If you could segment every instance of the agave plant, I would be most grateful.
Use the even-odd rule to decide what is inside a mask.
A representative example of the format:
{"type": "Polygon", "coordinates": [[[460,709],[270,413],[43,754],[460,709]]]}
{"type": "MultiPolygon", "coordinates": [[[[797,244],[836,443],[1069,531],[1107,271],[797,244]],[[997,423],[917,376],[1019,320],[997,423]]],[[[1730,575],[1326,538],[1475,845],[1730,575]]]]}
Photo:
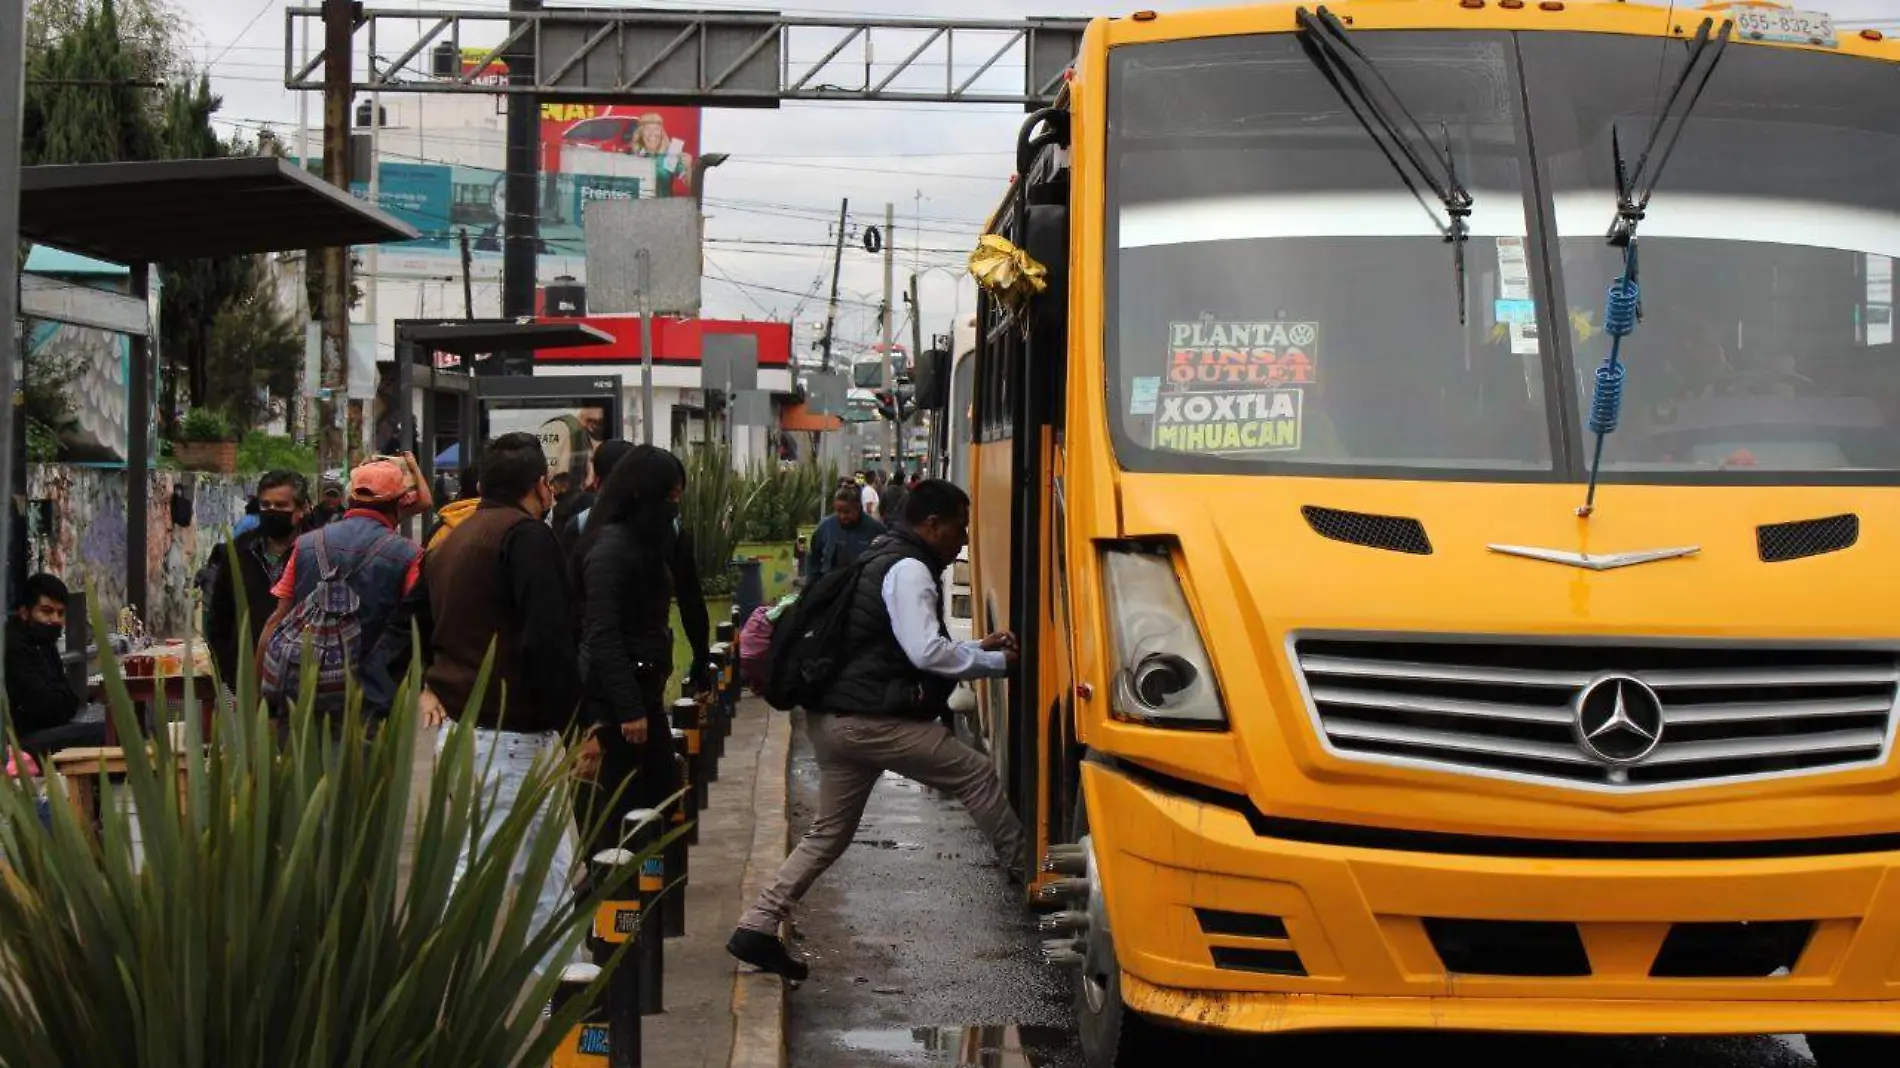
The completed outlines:
{"type": "Polygon", "coordinates": [[[731,580],[730,562],[740,540],[736,514],[741,486],[740,478],[732,469],[726,449],[707,445],[688,447],[684,458],[687,474],[681,505],[681,521],[692,536],[696,569],[708,593],[729,589],[731,580]]]}
{"type": "Polygon", "coordinates": [[[789,542],[794,539],[800,526],[815,523],[820,519],[837,484],[836,464],[821,465],[813,458],[793,465],[770,463],[752,465],[743,479],[739,507],[742,540],[752,542],[789,542]]]}
{"type": "MultiPolygon", "coordinates": [[[[543,1016],[562,977],[542,961],[569,959],[585,939],[588,918],[618,884],[597,884],[545,923],[533,923],[534,893],[514,893],[509,870],[523,856],[531,873],[547,870],[558,846],[554,835],[532,833],[535,814],[549,806],[566,812],[575,787],[571,765],[546,758],[530,772],[514,807],[502,814],[487,804],[470,730],[452,726],[410,832],[411,748],[417,725],[414,670],[390,714],[365,742],[360,696],[353,693],[339,729],[314,717],[309,687],[292,709],[287,740],[281,741],[248,680],[218,708],[208,747],[194,715],[183,716],[181,747],[160,729],[147,747],[128,746],[124,782],[133,813],[103,803],[96,837],[56,795],[43,821],[34,780],[0,778],[0,1063],[12,1068],[131,1066],[511,1068],[543,1065],[607,983],[618,956],[584,995],[543,1016]],[[458,878],[458,855],[466,844],[472,856],[458,878]]],[[[108,659],[105,686],[120,738],[141,736],[124,683],[108,659]]]]}

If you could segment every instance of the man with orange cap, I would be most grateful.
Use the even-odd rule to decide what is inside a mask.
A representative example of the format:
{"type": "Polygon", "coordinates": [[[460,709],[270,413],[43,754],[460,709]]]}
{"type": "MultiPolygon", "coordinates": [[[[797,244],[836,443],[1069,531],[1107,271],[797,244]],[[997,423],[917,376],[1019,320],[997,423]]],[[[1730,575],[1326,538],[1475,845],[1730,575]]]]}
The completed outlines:
{"type": "MultiPolygon", "coordinates": [[[[339,576],[360,602],[355,616],[361,632],[357,649],[347,650],[351,664],[361,664],[404,596],[416,585],[420,572],[421,548],[397,532],[398,521],[419,507],[427,507],[427,497],[400,462],[378,457],[351,471],[348,493],[349,506],[340,519],[299,538],[272,593],[279,603],[259,642],[260,673],[275,633],[294,607],[308,600],[326,574],[339,576]]],[[[319,712],[341,711],[341,694],[319,691],[319,712]]],[[[387,707],[387,700],[373,694],[366,697],[370,707],[387,707]]]]}

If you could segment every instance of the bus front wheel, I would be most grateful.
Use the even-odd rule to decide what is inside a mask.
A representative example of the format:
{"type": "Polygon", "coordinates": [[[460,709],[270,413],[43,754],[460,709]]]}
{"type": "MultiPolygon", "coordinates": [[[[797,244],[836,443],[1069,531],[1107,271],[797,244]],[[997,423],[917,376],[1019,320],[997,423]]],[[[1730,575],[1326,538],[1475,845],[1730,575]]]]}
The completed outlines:
{"type": "Polygon", "coordinates": [[[1160,1063],[1156,1055],[1160,1027],[1127,1008],[1121,994],[1119,968],[1089,833],[1085,803],[1078,791],[1076,806],[1076,830],[1087,859],[1089,927],[1084,937],[1083,961],[1077,969],[1074,1005],[1079,1040],[1086,1068],[1137,1068],[1160,1063]]]}
{"type": "Polygon", "coordinates": [[[1818,1068],[1889,1068],[1900,1063],[1900,1038],[1886,1035],[1844,1034],[1812,1034],[1807,1036],[1809,1047],[1818,1068]]]}

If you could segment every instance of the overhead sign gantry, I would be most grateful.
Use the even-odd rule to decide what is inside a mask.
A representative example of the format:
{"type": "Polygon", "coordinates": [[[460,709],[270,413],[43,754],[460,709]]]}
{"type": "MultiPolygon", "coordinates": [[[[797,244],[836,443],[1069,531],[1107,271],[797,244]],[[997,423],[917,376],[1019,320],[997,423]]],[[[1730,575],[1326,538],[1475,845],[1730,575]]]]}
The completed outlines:
{"type": "MultiPolygon", "coordinates": [[[[361,9],[354,30],[356,50],[374,58],[370,71],[351,85],[358,92],[528,94],[557,99],[771,108],[785,101],[890,101],[1020,105],[1031,109],[1052,103],[1076,52],[1087,20],[1067,18],[1011,20],[895,19],[794,16],[763,12],[556,9],[546,10],[361,9]],[[497,85],[489,64],[505,64],[514,56],[532,57],[531,76],[497,85]],[[464,42],[491,41],[501,39],[467,67],[460,60],[464,42]],[[1020,90],[999,89],[992,74],[1021,71],[1020,90]],[[458,58],[451,69],[437,70],[432,53],[441,46],[458,58]],[[403,50],[385,60],[392,41],[403,50]],[[794,42],[801,54],[817,60],[794,60],[794,42]],[[932,71],[928,85],[918,75],[932,71]]],[[[293,90],[324,90],[324,55],[300,61],[289,45],[305,33],[322,37],[323,8],[311,6],[286,10],[285,85],[293,90]]]]}

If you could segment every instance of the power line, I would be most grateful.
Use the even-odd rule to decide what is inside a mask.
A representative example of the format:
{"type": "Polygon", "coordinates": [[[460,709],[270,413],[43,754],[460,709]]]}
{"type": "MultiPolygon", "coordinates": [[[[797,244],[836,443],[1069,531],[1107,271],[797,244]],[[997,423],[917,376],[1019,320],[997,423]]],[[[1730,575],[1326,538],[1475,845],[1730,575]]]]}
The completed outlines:
{"type": "Polygon", "coordinates": [[[219,55],[207,63],[207,67],[212,67],[225,58],[230,52],[250,31],[262,19],[264,15],[277,8],[279,0],[265,0],[264,3],[219,55]]]}

